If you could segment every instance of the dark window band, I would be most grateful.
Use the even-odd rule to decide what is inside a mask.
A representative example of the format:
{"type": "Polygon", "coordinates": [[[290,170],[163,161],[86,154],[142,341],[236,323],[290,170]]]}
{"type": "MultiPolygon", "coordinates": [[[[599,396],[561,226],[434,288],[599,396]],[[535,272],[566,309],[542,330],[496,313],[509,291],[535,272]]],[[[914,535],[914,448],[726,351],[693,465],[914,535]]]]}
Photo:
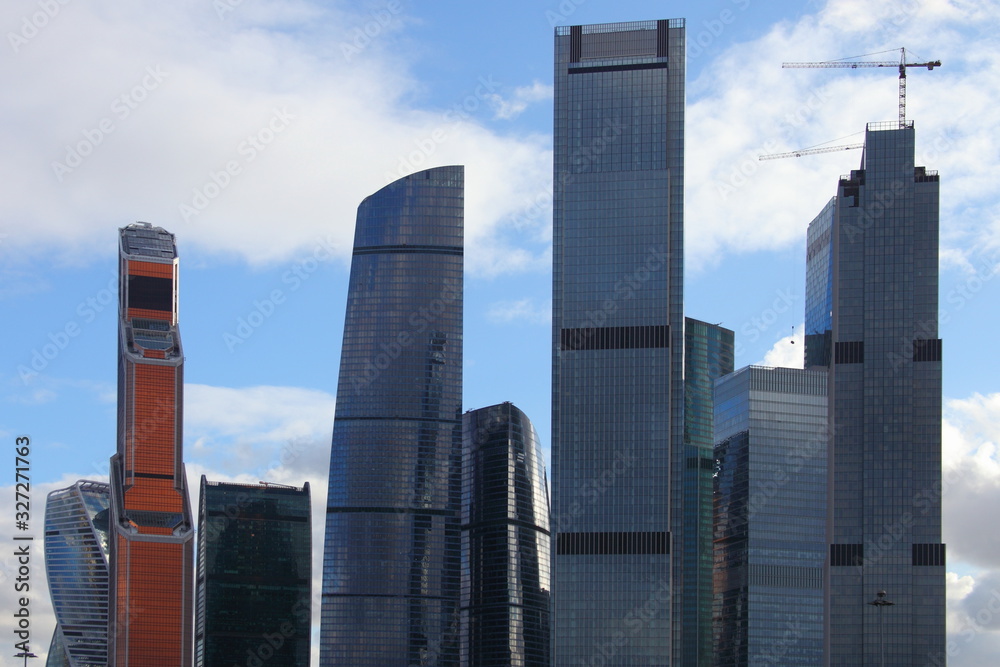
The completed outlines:
{"type": "Polygon", "coordinates": [[[935,566],[942,567],[946,565],[945,544],[912,544],[912,566],[935,566]]]}
{"type": "Polygon", "coordinates": [[[913,340],[913,362],[921,362],[942,361],[942,344],[941,339],[923,339],[923,340],[913,340]]]}
{"type": "Polygon", "coordinates": [[[863,566],[864,553],[863,544],[830,544],[830,564],[834,567],[858,567],[863,566]]]}
{"type": "Polygon", "coordinates": [[[155,310],[171,312],[173,303],[173,283],[172,279],[135,275],[128,275],[128,288],[127,307],[135,309],[155,310]]]}
{"type": "Polygon", "coordinates": [[[670,534],[666,532],[578,532],[576,533],[561,533],[557,535],[556,554],[561,555],[664,555],[670,553],[670,534]]]}
{"type": "Polygon", "coordinates": [[[126,477],[143,478],[150,479],[173,480],[174,476],[172,475],[164,474],[146,473],[130,471],[126,471],[126,477]]]}
{"type": "Polygon", "coordinates": [[[561,350],[597,350],[665,348],[669,347],[669,325],[648,325],[644,326],[561,329],[561,350]]]}
{"type": "Polygon", "coordinates": [[[568,74],[575,74],[601,72],[630,71],[660,69],[667,69],[670,65],[666,62],[655,62],[651,63],[640,63],[617,65],[594,66],[574,67],[568,69],[568,74]]]}
{"type": "Polygon", "coordinates": [[[454,246],[418,245],[381,245],[355,248],[353,252],[353,256],[375,254],[404,254],[409,253],[432,254],[441,254],[463,256],[463,248],[454,246]]]}
{"type": "Polygon", "coordinates": [[[836,342],[834,351],[835,355],[835,364],[864,363],[864,341],[848,341],[846,342],[836,342]]]}
{"type": "Polygon", "coordinates": [[[459,513],[455,510],[425,508],[393,507],[327,507],[327,514],[350,513],[402,514],[425,515],[432,515],[458,518],[457,517],[459,513]]]}

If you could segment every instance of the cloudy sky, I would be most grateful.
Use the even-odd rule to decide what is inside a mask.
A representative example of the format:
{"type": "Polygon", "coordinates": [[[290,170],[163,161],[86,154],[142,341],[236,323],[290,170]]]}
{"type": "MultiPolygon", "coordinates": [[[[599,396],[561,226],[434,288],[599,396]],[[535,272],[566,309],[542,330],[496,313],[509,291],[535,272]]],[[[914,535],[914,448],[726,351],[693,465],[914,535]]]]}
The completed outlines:
{"type": "MultiPolygon", "coordinates": [[[[915,61],[942,60],[941,69],[910,71],[906,112],[916,125],[918,162],[941,173],[941,332],[945,347],[945,500],[952,666],[988,665],[1000,648],[1000,541],[989,517],[1000,504],[1000,362],[989,333],[1000,328],[1000,199],[996,186],[1000,129],[1000,16],[991,0],[849,0],[809,1],[712,0],[670,6],[643,0],[513,0],[503,3],[380,1],[175,0],[171,3],[51,0],[10,0],[0,5],[0,87],[5,102],[0,106],[0,438],[32,437],[32,526],[40,541],[44,494],[83,478],[101,479],[115,445],[116,229],[139,219],[175,232],[181,255],[181,326],[186,358],[185,454],[194,489],[199,477],[312,485],[317,518],[323,516],[337,370],[355,212],[361,199],[402,175],[433,166],[464,163],[467,177],[465,405],[471,409],[511,399],[533,419],[547,448],[549,431],[552,32],[555,25],[686,17],[688,30],[686,201],[686,310],[689,315],[736,330],[739,364],[801,365],[805,227],[835,192],[838,177],[859,165],[859,150],[760,162],[758,154],[860,142],[866,122],[897,118],[895,70],[781,69],[781,62],[849,58],[894,60],[904,45],[915,61]]],[[[32,568],[33,652],[44,656],[53,624],[39,545],[32,568]]],[[[13,558],[0,555],[0,605],[12,606],[13,558]]],[[[321,563],[321,536],[317,532],[315,564],[321,563]]]]}

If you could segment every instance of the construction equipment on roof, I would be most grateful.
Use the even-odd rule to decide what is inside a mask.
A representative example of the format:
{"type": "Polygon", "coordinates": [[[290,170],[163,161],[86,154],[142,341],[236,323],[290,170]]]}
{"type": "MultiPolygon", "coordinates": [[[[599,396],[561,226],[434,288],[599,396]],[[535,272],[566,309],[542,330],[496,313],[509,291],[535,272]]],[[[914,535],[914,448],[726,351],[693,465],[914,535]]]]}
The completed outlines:
{"type": "MultiPolygon", "coordinates": [[[[900,57],[898,62],[890,61],[878,61],[840,60],[820,62],[787,62],[782,64],[782,68],[861,68],[898,67],[899,93],[899,127],[903,128],[905,124],[906,74],[907,68],[916,67],[926,67],[929,71],[941,66],[941,60],[916,63],[906,61],[906,48],[899,48],[900,57]]],[[[891,52],[886,51],[864,55],[868,56],[891,52]]]]}

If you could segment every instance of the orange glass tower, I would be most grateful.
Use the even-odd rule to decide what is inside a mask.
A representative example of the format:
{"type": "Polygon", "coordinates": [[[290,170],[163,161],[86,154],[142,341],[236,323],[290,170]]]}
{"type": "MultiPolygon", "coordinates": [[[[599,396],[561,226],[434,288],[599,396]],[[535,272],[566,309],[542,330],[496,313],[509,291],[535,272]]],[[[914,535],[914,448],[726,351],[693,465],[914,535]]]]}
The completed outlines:
{"type": "Polygon", "coordinates": [[[183,356],[177,323],[178,305],[178,262],[174,235],[148,223],[136,223],[120,229],[118,396],[118,444],[110,466],[112,533],[110,558],[109,665],[116,667],[189,667],[192,661],[193,527],[182,455],[183,356]]]}

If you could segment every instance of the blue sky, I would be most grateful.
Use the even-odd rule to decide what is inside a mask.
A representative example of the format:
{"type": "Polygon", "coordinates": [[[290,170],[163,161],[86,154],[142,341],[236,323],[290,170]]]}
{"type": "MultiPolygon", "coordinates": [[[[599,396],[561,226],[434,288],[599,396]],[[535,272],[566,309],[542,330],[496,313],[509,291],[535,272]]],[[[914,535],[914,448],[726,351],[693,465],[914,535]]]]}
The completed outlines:
{"type": "MultiPolygon", "coordinates": [[[[637,0],[513,0],[503,3],[381,1],[335,2],[235,0],[121,3],[15,0],[1,7],[0,200],[0,437],[32,436],[33,523],[40,539],[44,494],[81,478],[100,478],[115,447],[117,228],[140,219],[175,232],[181,255],[181,329],[186,358],[185,448],[190,476],[313,485],[315,507],[323,507],[355,209],[362,199],[402,174],[444,164],[466,164],[465,403],[467,410],[511,399],[534,420],[546,449],[549,441],[552,26],[684,16],[688,29],[686,200],[686,312],[690,315],[737,331],[738,363],[801,364],[801,344],[806,226],[835,192],[838,176],[859,166],[859,150],[758,163],[756,156],[821,144],[858,142],[866,122],[895,119],[898,84],[893,70],[782,70],[781,61],[829,60],[908,47],[916,59],[944,61],[941,69],[910,71],[907,111],[916,124],[918,163],[941,172],[941,333],[945,348],[945,539],[949,545],[949,626],[955,644],[952,665],[982,665],[1000,649],[1000,621],[989,602],[1000,595],[1000,542],[994,529],[983,530],[983,510],[1000,506],[1000,361],[990,335],[1000,327],[1000,197],[995,186],[1000,142],[1000,17],[988,0],[776,2],[721,0],[671,5],[637,0]]],[[[50,638],[52,619],[39,558],[33,651],[41,655],[50,638]]],[[[0,575],[10,578],[12,560],[0,556],[0,575]]]]}

